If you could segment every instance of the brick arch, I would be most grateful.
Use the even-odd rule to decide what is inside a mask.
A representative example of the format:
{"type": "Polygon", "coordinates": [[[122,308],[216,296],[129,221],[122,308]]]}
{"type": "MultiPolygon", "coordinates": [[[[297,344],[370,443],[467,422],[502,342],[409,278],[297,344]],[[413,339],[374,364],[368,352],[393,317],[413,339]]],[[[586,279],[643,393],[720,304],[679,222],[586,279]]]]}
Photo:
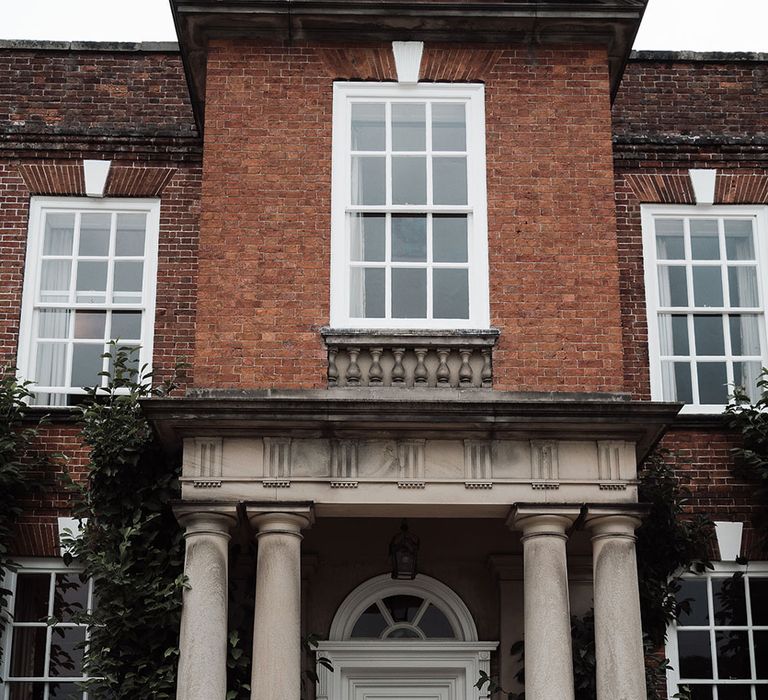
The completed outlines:
{"type": "MultiPolygon", "coordinates": [[[[626,174],[626,181],[637,200],[646,203],[695,204],[695,198],[689,176],[687,172],[678,174],[626,174]]],[[[768,204],[768,175],[735,174],[717,172],[714,204],[768,204]]]]}

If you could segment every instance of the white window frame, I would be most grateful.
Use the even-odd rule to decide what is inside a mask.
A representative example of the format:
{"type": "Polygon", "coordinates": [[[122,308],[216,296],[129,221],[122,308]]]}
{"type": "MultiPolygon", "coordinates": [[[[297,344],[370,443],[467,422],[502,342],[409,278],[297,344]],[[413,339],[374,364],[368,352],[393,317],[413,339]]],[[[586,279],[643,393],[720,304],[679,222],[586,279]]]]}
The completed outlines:
{"type": "MultiPolygon", "coordinates": [[[[709,630],[713,628],[725,630],[753,630],[768,631],[768,626],[743,625],[739,626],[719,626],[714,624],[711,586],[708,585],[709,626],[679,626],[674,622],[667,628],[666,657],[671,661],[667,673],[667,689],[669,699],[678,693],[681,682],[677,635],[678,629],[695,630],[709,630]]],[[[728,578],[740,572],[747,578],[751,577],[768,579],[768,562],[751,562],[746,565],[727,562],[718,562],[713,564],[713,569],[703,574],[684,574],[683,579],[699,579],[728,578]]],[[[702,685],[761,685],[768,686],[768,680],[764,679],[760,681],[752,679],[734,682],[727,679],[697,679],[702,685]]],[[[754,649],[754,640],[750,634],[750,666],[755,668],[754,649]]],[[[750,598],[749,587],[747,586],[746,601],[748,620],[751,619],[750,598]]],[[[713,641],[711,651],[714,662],[717,653],[713,641]]],[[[691,685],[689,681],[682,680],[682,685],[691,685]]]]}
{"type": "MultiPolygon", "coordinates": [[[[18,375],[21,380],[35,380],[35,366],[37,310],[38,306],[91,310],[114,309],[135,311],[142,310],[141,343],[138,360],[139,367],[146,365],[151,372],[154,334],[160,207],[160,199],[98,199],[88,198],[32,197],[31,201],[17,360],[18,375]],[[36,302],[42,264],[45,213],[50,212],[71,212],[90,212],[147,213],[147,218],[141,304],[116,305],[110,302],[102,304],[90,304],[70,302],[54,304],[36,302]]],[[[72,395],[86,393],[81,389],[69,386],[63,390],[59,387],[50,388],[33,385],[31,391],[72,395]]]]}
{"type": "MultiPolygon", "coordinates": [[[[393,83],[338,82],[334,84],[333,107],[330,325],[335,328],[406,329],[486,329],[490,323],[488,288],[487,198],[485,148],[484,84],[425,84],[409,85],[393,83]],[[349,256],[350,246],[348,215],[351,209],[351,105],[353,101],[427,101],[440,100],[461,101],[467,103],[467,173],[468,197],[466,206],[431,206],[385,205],[378,207],[359,207],[366,210],[392,213],[466,213],[470,220],[468,224],[469,319],[396,319],[352,318],[350,312],[349,256]]],[[[428,166],[428,190],[432,171],[428,166]]]]}
{"type": "MultiPolygon", "coordinates": [[[[768,300],[765,277],[768,273],[768,207],[744,205],[720,205],[708,206],[645,204],[641,206],[641,217],[644,263],[651,398],[655,401],[663,401],[659,319],[660,308],[654,219],[659,216],[688,218],[739,217],[750,217],[754,219],[758,293],[760,305],[759,310],[722,308],[721,313],[755,313],[758,317],[763,367],[768,365],[768,339],[766,335],[766,304],[768,300]]],[[[697,414],[713,414],[722,412],[726,404],[708,404],[692,403],[684,406],[680,413],[697,414]]],[[[667,313],[696,314],[696,307],[690,306],[663,311],[667,313]]],[[[729,355],[724,355],[726,361],[733,358],[729,355]]]]}
{"type": "MultiPolygon", "coordinates": [[[[12,591],[8,597],[8,613],[12,615],[15,605],[18,574],[32,573],[43,574],[79,574],[82,570],[76,563],[69,566],[65,565],[62,559],[54,558],[16,558],[14,570],[7,570],[4,578],[0,580],[0,586],[12,591]]],[[[6,622],[0,643],[2,643],[3,657],[0,669],[0,700],[8,700],[10,696],[10,674],[12,650],[11,645],[14,627],[10,622],[6,622]]],[[[40,683],[76,683],[86,681],[88,677],[84,675],[77,677],[55,677],[45,676],[21,679],[25,681],[40,683]]],[[[47,668],[51,645],[52,628],[43,623],[23,623],[23,626],[47,627],[46,640],[45,664],[47,668]]],[[[88,580],[88,612],[93,608],[93,580],[88,580]]],[[[49,594],[49,612],[52,604],[53,577],[51,577],[51,587],[49,594]]],[[[79,623],[60,623],[66,627],[85,627],[79,623]]],[[[48,698],[48,688],[46,684],[43,698],[48,698]]],[[[88,700],[89,694],[83,691],[83,700],[88,700]]],[[[88,630],[86,629],[86,642],[89,637],[88,630]]]]}

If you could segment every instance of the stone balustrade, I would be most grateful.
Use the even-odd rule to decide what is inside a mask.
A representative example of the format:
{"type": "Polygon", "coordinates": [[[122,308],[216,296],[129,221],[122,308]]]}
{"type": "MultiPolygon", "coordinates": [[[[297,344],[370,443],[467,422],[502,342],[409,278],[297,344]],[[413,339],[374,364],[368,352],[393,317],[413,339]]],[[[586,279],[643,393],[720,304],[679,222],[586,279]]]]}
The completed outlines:
{"type": "Polygon", "coordinates": [[[328,387],[348,387],[491,388],[493,384],[492,351],[499,334],[497,329],[478,331],[360,331],[323,329],[322,333],[328,352],[328,387]]]}

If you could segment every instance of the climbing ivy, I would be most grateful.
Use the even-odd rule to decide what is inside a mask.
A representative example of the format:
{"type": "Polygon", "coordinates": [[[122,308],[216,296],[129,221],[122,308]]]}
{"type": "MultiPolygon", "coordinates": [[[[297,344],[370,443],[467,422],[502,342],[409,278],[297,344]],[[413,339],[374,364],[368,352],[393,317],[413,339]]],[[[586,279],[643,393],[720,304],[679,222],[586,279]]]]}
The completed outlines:
{"type": "Polygon", "coordinates": [[[136,369],[131,349],[113,346],[108,354],[113,370],[106,387],[90,389],[81,410],[82,440],[90,449],[87,482],[72,485],[75,495],[74,514],[83,524],[81,537],[69,537],[65,543],[69,548],[68,561],[75,557],[83,568],[83,578],[92,577],[97,602],[93,611],[80,617],[91,626],[84,671],[91,678],[82,685],[94,696],[120,698],[152,697],[158,700],[175,697],[176,673],[182,593],[187,584],[183,572],[183,535],[170,506],[179,495],[180,464],[161,453],[138,403],[142,397],[168,393],[173,384],[153,387],[151,373],[136,369]]]}
{"type": "MultiPolygon", "coordinates": [[[[15,525],[22,510],[22,498],[41,487],[41,482],[36,475],[44,468],[45,458],[35,452],[33,446],[38,434],[37,427],[24,427],[24,420],[27,407],[27,400],[31,395],[28,389],[29,383],[18,381],[14,370],[10,368],[0,369],[0,642],[3,637],[3,631],[9,619],[8,607],[10,591],[1,587],[5,574],[14,567],[10,557],[10,547],[15,525]]],[[[3,649],[0,643],[0,667],[2,667],[3,649]]]]}

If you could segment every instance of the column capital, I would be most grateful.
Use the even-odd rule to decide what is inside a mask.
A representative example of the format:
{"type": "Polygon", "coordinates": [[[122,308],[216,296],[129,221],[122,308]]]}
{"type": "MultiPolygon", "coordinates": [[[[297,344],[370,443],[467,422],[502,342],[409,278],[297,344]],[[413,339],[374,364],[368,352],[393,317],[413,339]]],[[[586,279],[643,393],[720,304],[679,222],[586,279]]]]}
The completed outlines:
{"type": "Polygon", "coordinates": [[[606,537],[635,538],[635,531],[641,524],[648,512],[647,508],[640,504],[628,504],[624,507],[596,505],[589,506],[584,522],[586,527],[591,530],[593,539],[606,537]]]}
{"type": "Polygon", "coordinates": [[[522,531],[524,538],[539,536],[554,536],[565,537],[567,531],[579,517],[581,511],[581,507],[568,504],[516,504],[512,509],[507,519],[508,527],[522,531]]]}
{"type": "Polygon", "coordinates": [[[311,504],[282,505],[278,504],[246,504],[246,512],[248,519],[252,526],[257,532],[257,537],[267,534],[290,534],[300,536],[300,531],[314,524],[314,511],[311,504]]]}
{"type": "Polygon", "coordinates": [[[207,534],[229,537],[229,531],[237,524],[238,516],[236,504],[217,503],[188,503],[179,503],[173,506],[173,511],[178,521],[185,529],[185,537],[207,534]]]}

